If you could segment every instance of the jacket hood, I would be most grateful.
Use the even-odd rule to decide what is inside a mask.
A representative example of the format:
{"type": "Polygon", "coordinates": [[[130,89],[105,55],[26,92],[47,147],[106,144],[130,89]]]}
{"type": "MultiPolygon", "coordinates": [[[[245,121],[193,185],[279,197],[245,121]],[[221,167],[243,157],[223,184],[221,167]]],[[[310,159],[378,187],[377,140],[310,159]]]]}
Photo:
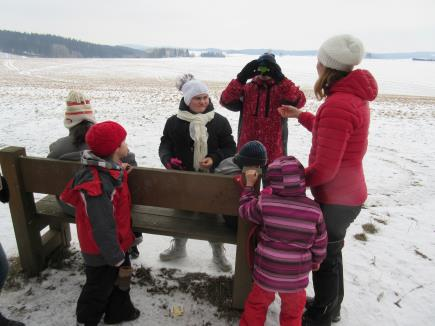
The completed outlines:
{"type": "MultiPolygon", "coordinates": [[[[124,175],[124,171],[119,164],[112,161],[105,160],[97,156],[90,150],[86,150],[82,152],[81,163],[86,166],[94,166],[98,170],[111,176],[112,179],[115,186],[119,186],[122,182],[124,175]]],[[[88,169],[82,169],[76,176],[74,180],[74,186],[82,185],[84,183],[91,181],[94,177],[92,172],[88,169]]]]}
{"type": "Polygon", "coordinates": [[[376,80],[370,72],[366,70],[357,69],[357,70],[352,71],[345,77],[336,82],[331,88],[330,95],[336,92],[341,92],[350,93],[359,97],[364,100],[369,101],[373,101],[377,97],[378,91],[378,86],[376,80]]]}
{"type": "MultiPolygon", "coordinates": [[[[182,98],[179,105],[179,110],[182,111],[187,111],[193,114],[198,114],[192,111],[191,110],[188,105],[184,102],[184,98],[182,98]]],[[[212,103],[211,99],[209,99],[209,104],[204,112],[201,113],[206,113],[210,112],[214,110],[214,107],[212,103]]]]}
{"type": "Polygon", "coordinates": [[[269,164],[266,175],[266,181],[268,182],[273,194],[286,197],[295,196],[305,196],[306,187],[304,169],[301,163],[293,156],[284,156],[276,159],[270,164],[269,164]]]}

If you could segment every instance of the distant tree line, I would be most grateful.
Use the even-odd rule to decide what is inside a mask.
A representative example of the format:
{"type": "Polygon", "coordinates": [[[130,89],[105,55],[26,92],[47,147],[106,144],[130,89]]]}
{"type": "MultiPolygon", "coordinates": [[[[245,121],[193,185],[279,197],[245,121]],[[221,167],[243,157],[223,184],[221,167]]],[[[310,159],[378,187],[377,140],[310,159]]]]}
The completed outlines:
{"type": "Polygon", "coordinates": [[[122,46],[114,46],[102,45],[51,35],[28,33],[24,33],[0,30],[0,52],[11,53],[11,54],[28,56],[58,58],[144,58],[183,57],[190,56],[188,49],[168,48],[154,48],[144,51],[122,46]]]}
{"type": "Polygon", "coordinates": [[[203,52],[201,53],[201,57],[225,57],[224,53],[221,51],[206,51],[208,52],[203,52]]]}

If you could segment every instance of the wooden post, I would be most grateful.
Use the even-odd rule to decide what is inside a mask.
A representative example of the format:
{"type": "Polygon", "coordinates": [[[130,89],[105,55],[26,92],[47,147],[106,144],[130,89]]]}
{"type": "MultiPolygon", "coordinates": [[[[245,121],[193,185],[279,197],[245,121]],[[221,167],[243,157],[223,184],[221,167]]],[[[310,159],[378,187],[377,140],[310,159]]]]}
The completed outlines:
{"type": "Polygon", "coordinates": [[[34,222],[35,210],[35,206],[33,194],[25,191],[20,169],[20,164],[19,160],[21,156],[26,156],[25,149],[20,147],[8,147],[0,150],[0,160],[3,174],[8,183],[10,191],[10,200],[9,205],[19,253],[21,265],[24,271],[30,276],[37,275],[44,267],[44,257],[42,249],[42,243],[40,233],[34,222]]]}
{"type": "Polygon", "coordinates": [[[235,272],[234,276],[233,291],[233,299],[232,304],[233,308],[239,309],[243,309],[244,303],[251,289],[252,282],[251,275],[251,271],[249,267],[247,253],[247,240],[250,227],[250,223],[238,217],[237,243],[236,256],[235,272]]]}

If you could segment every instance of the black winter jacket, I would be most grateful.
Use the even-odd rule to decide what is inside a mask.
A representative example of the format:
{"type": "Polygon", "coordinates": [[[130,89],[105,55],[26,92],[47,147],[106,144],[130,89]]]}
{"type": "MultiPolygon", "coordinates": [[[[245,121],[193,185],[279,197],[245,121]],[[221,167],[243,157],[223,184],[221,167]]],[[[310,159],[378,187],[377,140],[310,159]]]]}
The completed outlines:
{"type": "MultiPolygon", "coordinates": [[[[181,160],[186,171],[194,171],[193,165],[194,143],[190,136],[189,129],[189,122],[184,120],[179,119],[176,115],[172,115],[166,122],[160,144],[159,149],[159,154],[161,161],[165,167],[171,158],[175,157],[181,160]]],[[[208,133],[208,154],[205,156],[213,159],[213,165],[212,170],[224,159],[234,155],[236,151],[236,145],[232,133],[231,127],[227,119],[216,112],[214,117],[206,126],[208,133]]],[[[188,111],[193,113],[181,98],[179,109],[188,111]]],[[[211,102],[204,113],[214,110],[213,104],[211,102]]]]}

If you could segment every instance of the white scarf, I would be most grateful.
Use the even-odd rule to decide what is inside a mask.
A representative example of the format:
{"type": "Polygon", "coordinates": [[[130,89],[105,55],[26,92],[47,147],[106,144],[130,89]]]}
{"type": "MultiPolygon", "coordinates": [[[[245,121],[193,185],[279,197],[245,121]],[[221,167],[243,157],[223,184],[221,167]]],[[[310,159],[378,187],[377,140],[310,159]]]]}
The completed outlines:
{"type": "Polygon", "coordinates": [[[193,166],[196,172],[200,169],[200,162],[204,159],[208,152],[207,139],[208,141],[208,134],[206,124],[214,118],[215,112],[213,111],[207,113],[203,113],[193,114],[187,111],[181,110],[177,114],[178,118],[185,121],[190,122],[189,127],[190,136],[194,143],[194,149],[193,166]]]}

